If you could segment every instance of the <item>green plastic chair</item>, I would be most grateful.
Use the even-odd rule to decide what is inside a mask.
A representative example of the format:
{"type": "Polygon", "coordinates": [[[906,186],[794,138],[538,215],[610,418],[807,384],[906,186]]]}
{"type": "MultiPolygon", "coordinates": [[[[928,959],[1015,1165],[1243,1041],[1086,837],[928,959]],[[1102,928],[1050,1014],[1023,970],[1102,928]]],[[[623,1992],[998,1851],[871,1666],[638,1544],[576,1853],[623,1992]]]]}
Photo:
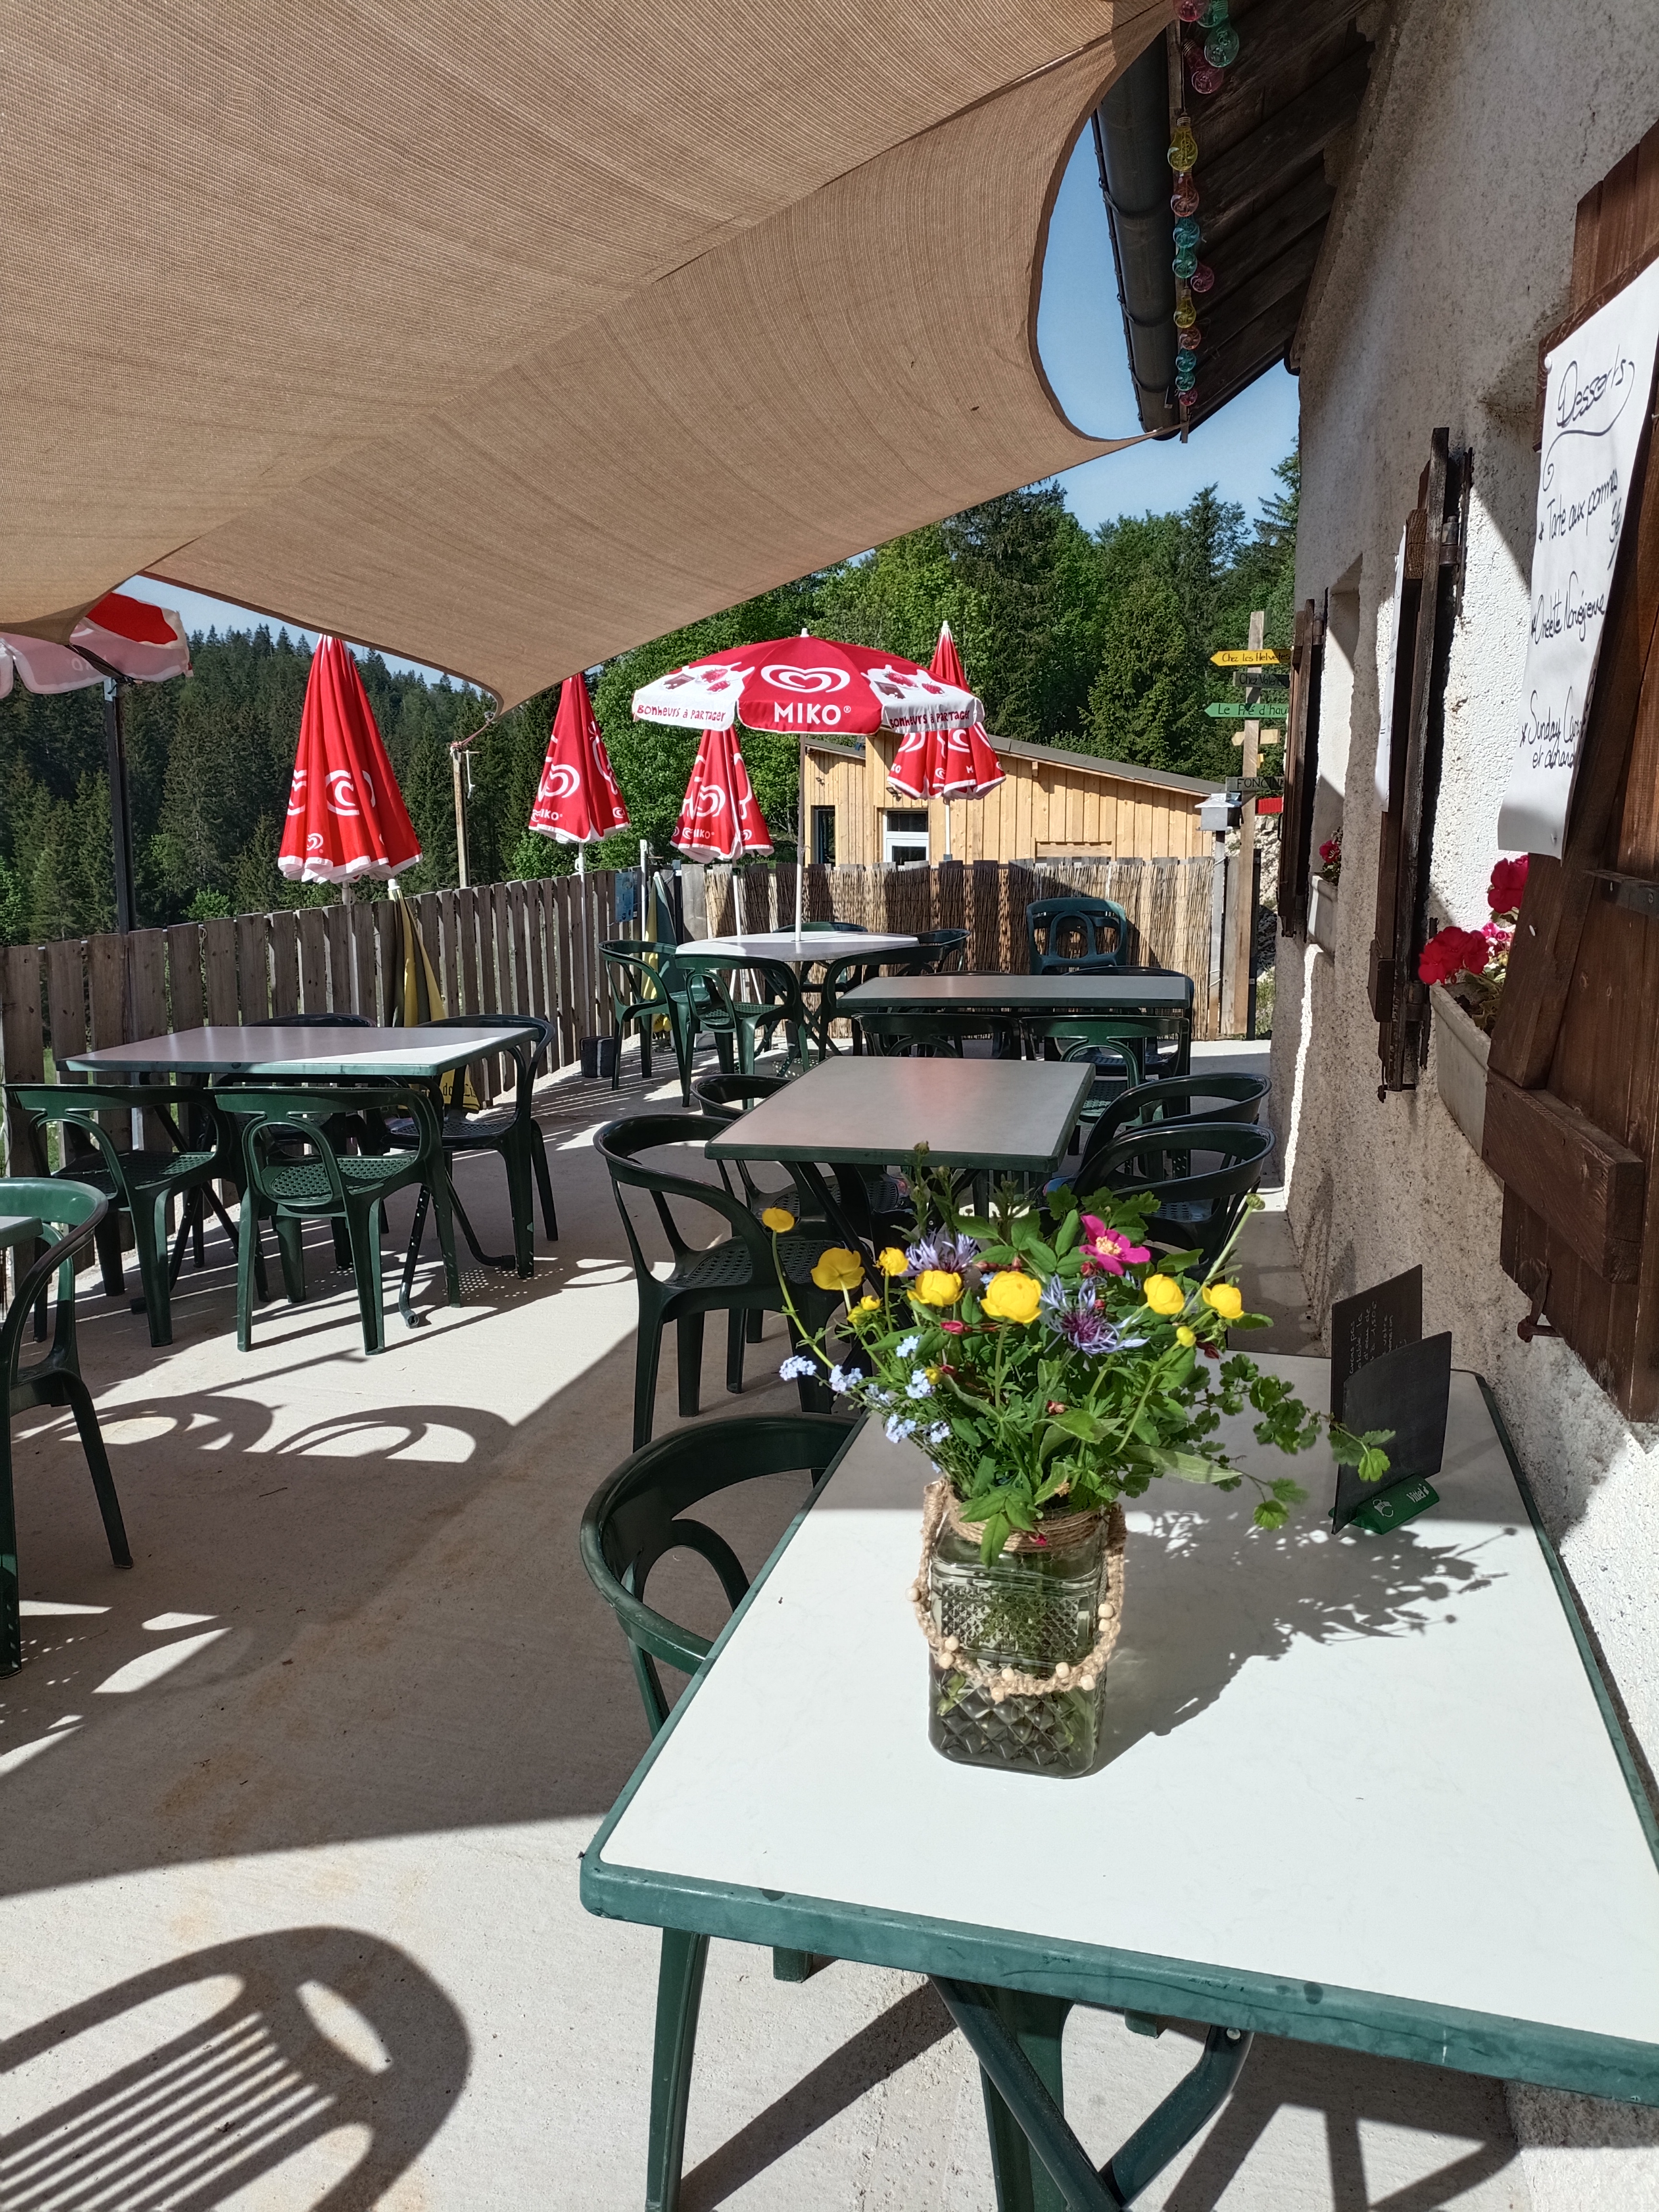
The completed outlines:
{"type": "Polygon", "coordinates": [[[262,1219],[272,1220],[283,1255],[290,1303],[301,1303],[306,1297],[301,1241],[307,1219],[344,1220],[360,1304],[366,1353],[385,1350],[380,1238],[386,1200],[399,1188],[424,1184],[437,1219],[449,1305],[461,1304],[451,1199],[438,1110],[424,1089],[389,1082],[371,1086],[237,1088],[234,1109],[242,1123],[246,1186],[239,1237],[238,1348],[252,1348],[252,1279],[262,1219]],[[337,1147],[328,1127],[336,1116],[357,1115],[406,1117],[420,1132],[416,1146],[370,1156],[348,1154],[337,1147]]]}
{"type": "Polygon", "coordinates": [[[109,1210],[96,1239],[106,1292],[118,1297],[125,1286],[119,1232],[119,1210],[130,1216],[150,1340],[157,1348],[172,1343],[171,1294],[185,1252],[186,1229],[181,1224],[176,1249],[170,1253],[165,1218],[169,1201],[219,1179],[242,1187],[243,1173],[234,1131],[227,1127],[207,1091],[155,1085],[7,1085],[9,1095],[29,1118],[40,1143],[46,1126],[56,1122],[79,1139],[84,1150],[58,1172],[64,1179],[92,1188],[108,1201],[109,1210]],[[98,1119],[100,1114],[118,1114],[125,1122],[134,1108],[160,1117],[174,1140],[173,1150],[119,1149],[98,1119]],[[181,1134],[180,1121],[194,1128],[191,1139],[181,1134]]]}
{"type": "Polygon", "coordinates": [[[1272,1088],[1267,1078],[1241,1073],[1218,1073],[1185,1079],[1163,1079],[1125,1091],[1108,1106],[1095,1126],[1094,1141],[1103,1146],[1133,1127],[1166,1127],[1190,1122],[1255,1124],[1259,1106],[1272,1088]]]}
{"type": "Polygon", "coordinates": [[[812,1026],[795,972],[787,963],[746,959],[735,964],[754,979],[766,995],[755,999],[735,996],[726,976],[735,966],[731,955],[678,952],[676,965],[688,981],[696,1025],[713,1034],[723,1068],[731,1073],[734,1056],[738,1069],[745,1073],[754,1073],[757,1038],[762,1050],[768,1049],[779,1026],[786,1030],[788,1061],[804,1070],[810,1066],[812,1026]]]}
{"type": "Polygon", "coordinates": [[[1110,972],[1126,966],[1129,943],[1129,924],[1126,912],[1114,902],[1098,897],[1073,895],[1030,902],[1024,910],[1030,974],[1110,972]]]}
{"type": "Polygon", "coordinates": [[[1203,1266],[1213,1261],[1231,1234],[1248,1195],[1258,1188],[1275,1141],[1271,1132],[1253,1123],[1192,1121],[1131,1130],[1105,1143],[1091,1142],[1075,1173],[1062,1179],[1083,1199],[1108,1189],[1121,1194],[1151,1193],[1158,1203],[1145,1230],[1148,1243],[1167,1250],[1198,1250],[1203,1266]],[[1194,1158],[1218,1158],[1219,1165],[1191,1170],[1194,1158]]]}
{"type": "MultiPolygon", "coordinates": [[[[517,1076],[514,1103],[468,1112],[453,1105],[444,1115],[441,1141],[445,1158],[492,1151],[501,1157],[507,1174],[514,1246],[512,1261],[483,1254],[464,1210],[451,1196],[471,1250],[482,1263],[501,1267],[514,1265],[520,1279],[534,1274],[534,1205],[539,1193],[546,1237],[556,1243],[558,1232],[544,1134],[533,1115],[533,1088],[537,1070],[544,1059],[555,1030],[552,1023],[538,1016],[483,1012],[465,1016],[442,1017],[419,1027],[433,1029],[517,1024],[525,1033],[500,1048],[514,1060],[517,1076]]],[[[421,1133],[408,1117],[394,1116],[385,1123],[392,1146],[406,1151],[418,1146],[421,1133]]]]}
{"type": "MultiPolygon", "coordinates": [[[[709,1563],[733,1609],[747,1592],[750,1579],[727,1541],[687,1510],[714,1494],[757,1479],[797,1472],[809,1475],[815,1490],[850,1434],[845,1419],[805,1413],[729,1419],[681,1431],[637,1450],[596,1490],[582,1516],[579,1541],[583,1566],[623,1631],[652,1735],[665,1726],[670,1711],[657,1667],[659,1661],[695,1676],[712,1650],[709,1639],[667,1619],[644,1601],[648,1577],[661,1559],[678,1548],[692,1550],[709,1563]]],[[[647,2205],[667,2209],[678,2202],[689,2095],[709,1937],[665,1929],[662,1935],[646,2190],[647,2205]]],[[[830,1961],[797,1951],[774,1948],[774,1978],[798,1984],[830,1961]]]]}
{"type": "MultiPolygon", "coordinates": [[[[689,1418],[698,1414],[705,1316],[723,1310],[728,1316],[726,1388],[734,1395],[742,1390],[745,1316],[751,1311],[784,1311],[783,1290],[774,1260],[772,1235],[725,1186],[642,1165],[635,1155],[667,1146],[690,1144],[702,1146],[728,1124],[707,1114],[650,1114],[623,1118],[600,1129],[593,1141],[606,1164],[635,1267],[640,1304],[634,1413],[635,1448],[641,1449],[651,1438],[662,1334],[671,1321],[677,1328],[679,1413],[689,1418]],[[659,1278],[645,1255],[623,1194],[632,1188],[650,1196],[673,1256],[669,1275],[659,1278]],[[720,1217],[734,1233],[713,1246],[693,1246],[683,1233],[670,1207],[671,1200],[699,1206],[720,1217]]],[[[795,1305],[811,1329],[823,1327],[842,1302],[814,1285],[810,1271],[830,1241],[825,1236],[797,1231],[777,1239],[778,1255],[795,1305]]],[[[827,1401],[823,1386],[807,1377],[799,1383],[804,1411],[822,1410],[827,1401]]]]}
{"type": "Polygon", "coordinates": [[[81,1376],[76,1334],[76,1260],[92,1248],[111,1211],[108,1197],[91,1185],[56,1176],[0,1180],[0,1211],[37,1218],[45,1225],[68,1231],[25,1267],[21,1265],[16,1293],[0,1328],[0,1355],[9,1387],[9,1419],[0,1446],[0,1674],[15,1673],[22,1663],[17,1544],[9,1421],[34,1407],[66,1407],[72,1413],[93,1482],[113,1563],[129,1568],[133,1563],[115,1487],[91,1395],[81,1376]],[[26,1367],[22,1361],[24,1331],[33,1309],[44,1304],[56,1276],[55,1317],[51,1346],[42,1357],[26,1367]]]}
{"type": "Polygon", "coordinates": [[[680,1079],[683,1104],[690,1105],[692,1055],[698,1024],[687,982],[676,964],[676,945],[667,940],[606,940],[600,945],[612,1007],[617,1047],[611,1082],[613,1091],[620,1087],[620,1051],[629,1027],[639,1026],[641,1074],[648,1079],[652,1073],[652,1036],[657,1022],[666,1019],[680,1079]]]}

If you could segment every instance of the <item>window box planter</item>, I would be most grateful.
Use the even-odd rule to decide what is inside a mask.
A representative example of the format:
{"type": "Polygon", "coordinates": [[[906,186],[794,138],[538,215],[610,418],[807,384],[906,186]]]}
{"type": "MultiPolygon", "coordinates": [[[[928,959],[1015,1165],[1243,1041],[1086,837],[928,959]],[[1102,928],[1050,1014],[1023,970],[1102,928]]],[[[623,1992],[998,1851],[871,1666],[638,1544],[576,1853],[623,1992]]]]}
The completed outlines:
{"type": "Polygon", "coordinates": [[[1433,1063],[1437,1086],[1443,1103],[1479,1157],[1482,1150],[1490,1037],[1479,1028],[1459,1001],[1445,988],[1436,984],[1430,992],[1433,1018],[1433,1063]]]}
{"type": "Polygon", "coordinates": [[[1310,886],[1309,935],[1314,944],[1335,957],[1338,903],[1338,885],[1322,877],[1314,877],[1310,886]]]}

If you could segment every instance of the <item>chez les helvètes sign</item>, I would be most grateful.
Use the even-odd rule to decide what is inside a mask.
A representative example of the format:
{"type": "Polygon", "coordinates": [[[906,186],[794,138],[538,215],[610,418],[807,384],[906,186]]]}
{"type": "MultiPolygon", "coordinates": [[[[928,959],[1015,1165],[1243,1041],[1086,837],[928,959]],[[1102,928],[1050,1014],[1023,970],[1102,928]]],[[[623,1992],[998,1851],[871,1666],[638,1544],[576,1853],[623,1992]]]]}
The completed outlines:
{"type": "Polygon", "coordinates": [[[1498,842],[1502,849],[1559,856],[1624,521],[1636,452],[1648,416],[1659,332],[1659,263],[1655,263],[1547,356],[1547,395],[1534,546],[1528,648],[1517,713],[1516,747],[1498,819],[1498,842]]]}

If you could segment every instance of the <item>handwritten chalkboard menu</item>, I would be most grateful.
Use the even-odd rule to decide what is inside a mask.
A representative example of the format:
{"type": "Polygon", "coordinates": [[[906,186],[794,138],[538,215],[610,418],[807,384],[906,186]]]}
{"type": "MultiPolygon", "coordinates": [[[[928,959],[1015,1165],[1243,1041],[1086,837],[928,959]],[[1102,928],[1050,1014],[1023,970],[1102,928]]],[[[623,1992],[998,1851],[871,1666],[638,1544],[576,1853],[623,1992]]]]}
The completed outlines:
{"type": "Polygon", "coordinates": [[[1560,856],[1581,732],[1586,716],[1639,439],[1647,422],[1659,327],[1659,263],[1655,263],[1547,356],[1547,396],[1533,556],[1528,651],[1517,701],[1516,744],[1497,828],[1500,848],[1560,856]]]}
{"type": "Polygon", "coordinates": [[[1363,1482],[1353,1467],[1339,1467],[1331,1517],[1337,1529],[1354,1525],[1380,1534],[1396,1528],[1439,1501],[1427,1478],[1441,1468],[1449,1405],[1451,1352],[1449,1333],[1422,1339],[1422,1270],[1418,1267],[1332,1307],[1331,1413],[1356,1436],[1387,1430],[1389,1469],[1381,1484],[1363,1482]]]}

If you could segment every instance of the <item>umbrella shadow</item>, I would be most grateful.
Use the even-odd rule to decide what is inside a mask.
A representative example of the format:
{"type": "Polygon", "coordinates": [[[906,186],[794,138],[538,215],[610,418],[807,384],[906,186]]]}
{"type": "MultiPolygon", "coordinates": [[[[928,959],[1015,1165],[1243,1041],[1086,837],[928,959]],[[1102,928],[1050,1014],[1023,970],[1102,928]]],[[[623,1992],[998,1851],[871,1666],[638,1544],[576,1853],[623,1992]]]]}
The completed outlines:
{"type": "Polygon", "coordinates": [[[291,1929],[191,1953],[103,1991],[0,2043],[0,2070],[12,2124],[0,2137],[0,2198],[11,2212],[86,2212],[118,2203],[125,2212],[204,2212],[294,2161],[301,2164],[314,2212],[362,2212],[382,2201],[432,2138],[461,2094],[471,2053],[461,2014],[407,1953],[356,1929],[324,1926],[291,1929]]]}

